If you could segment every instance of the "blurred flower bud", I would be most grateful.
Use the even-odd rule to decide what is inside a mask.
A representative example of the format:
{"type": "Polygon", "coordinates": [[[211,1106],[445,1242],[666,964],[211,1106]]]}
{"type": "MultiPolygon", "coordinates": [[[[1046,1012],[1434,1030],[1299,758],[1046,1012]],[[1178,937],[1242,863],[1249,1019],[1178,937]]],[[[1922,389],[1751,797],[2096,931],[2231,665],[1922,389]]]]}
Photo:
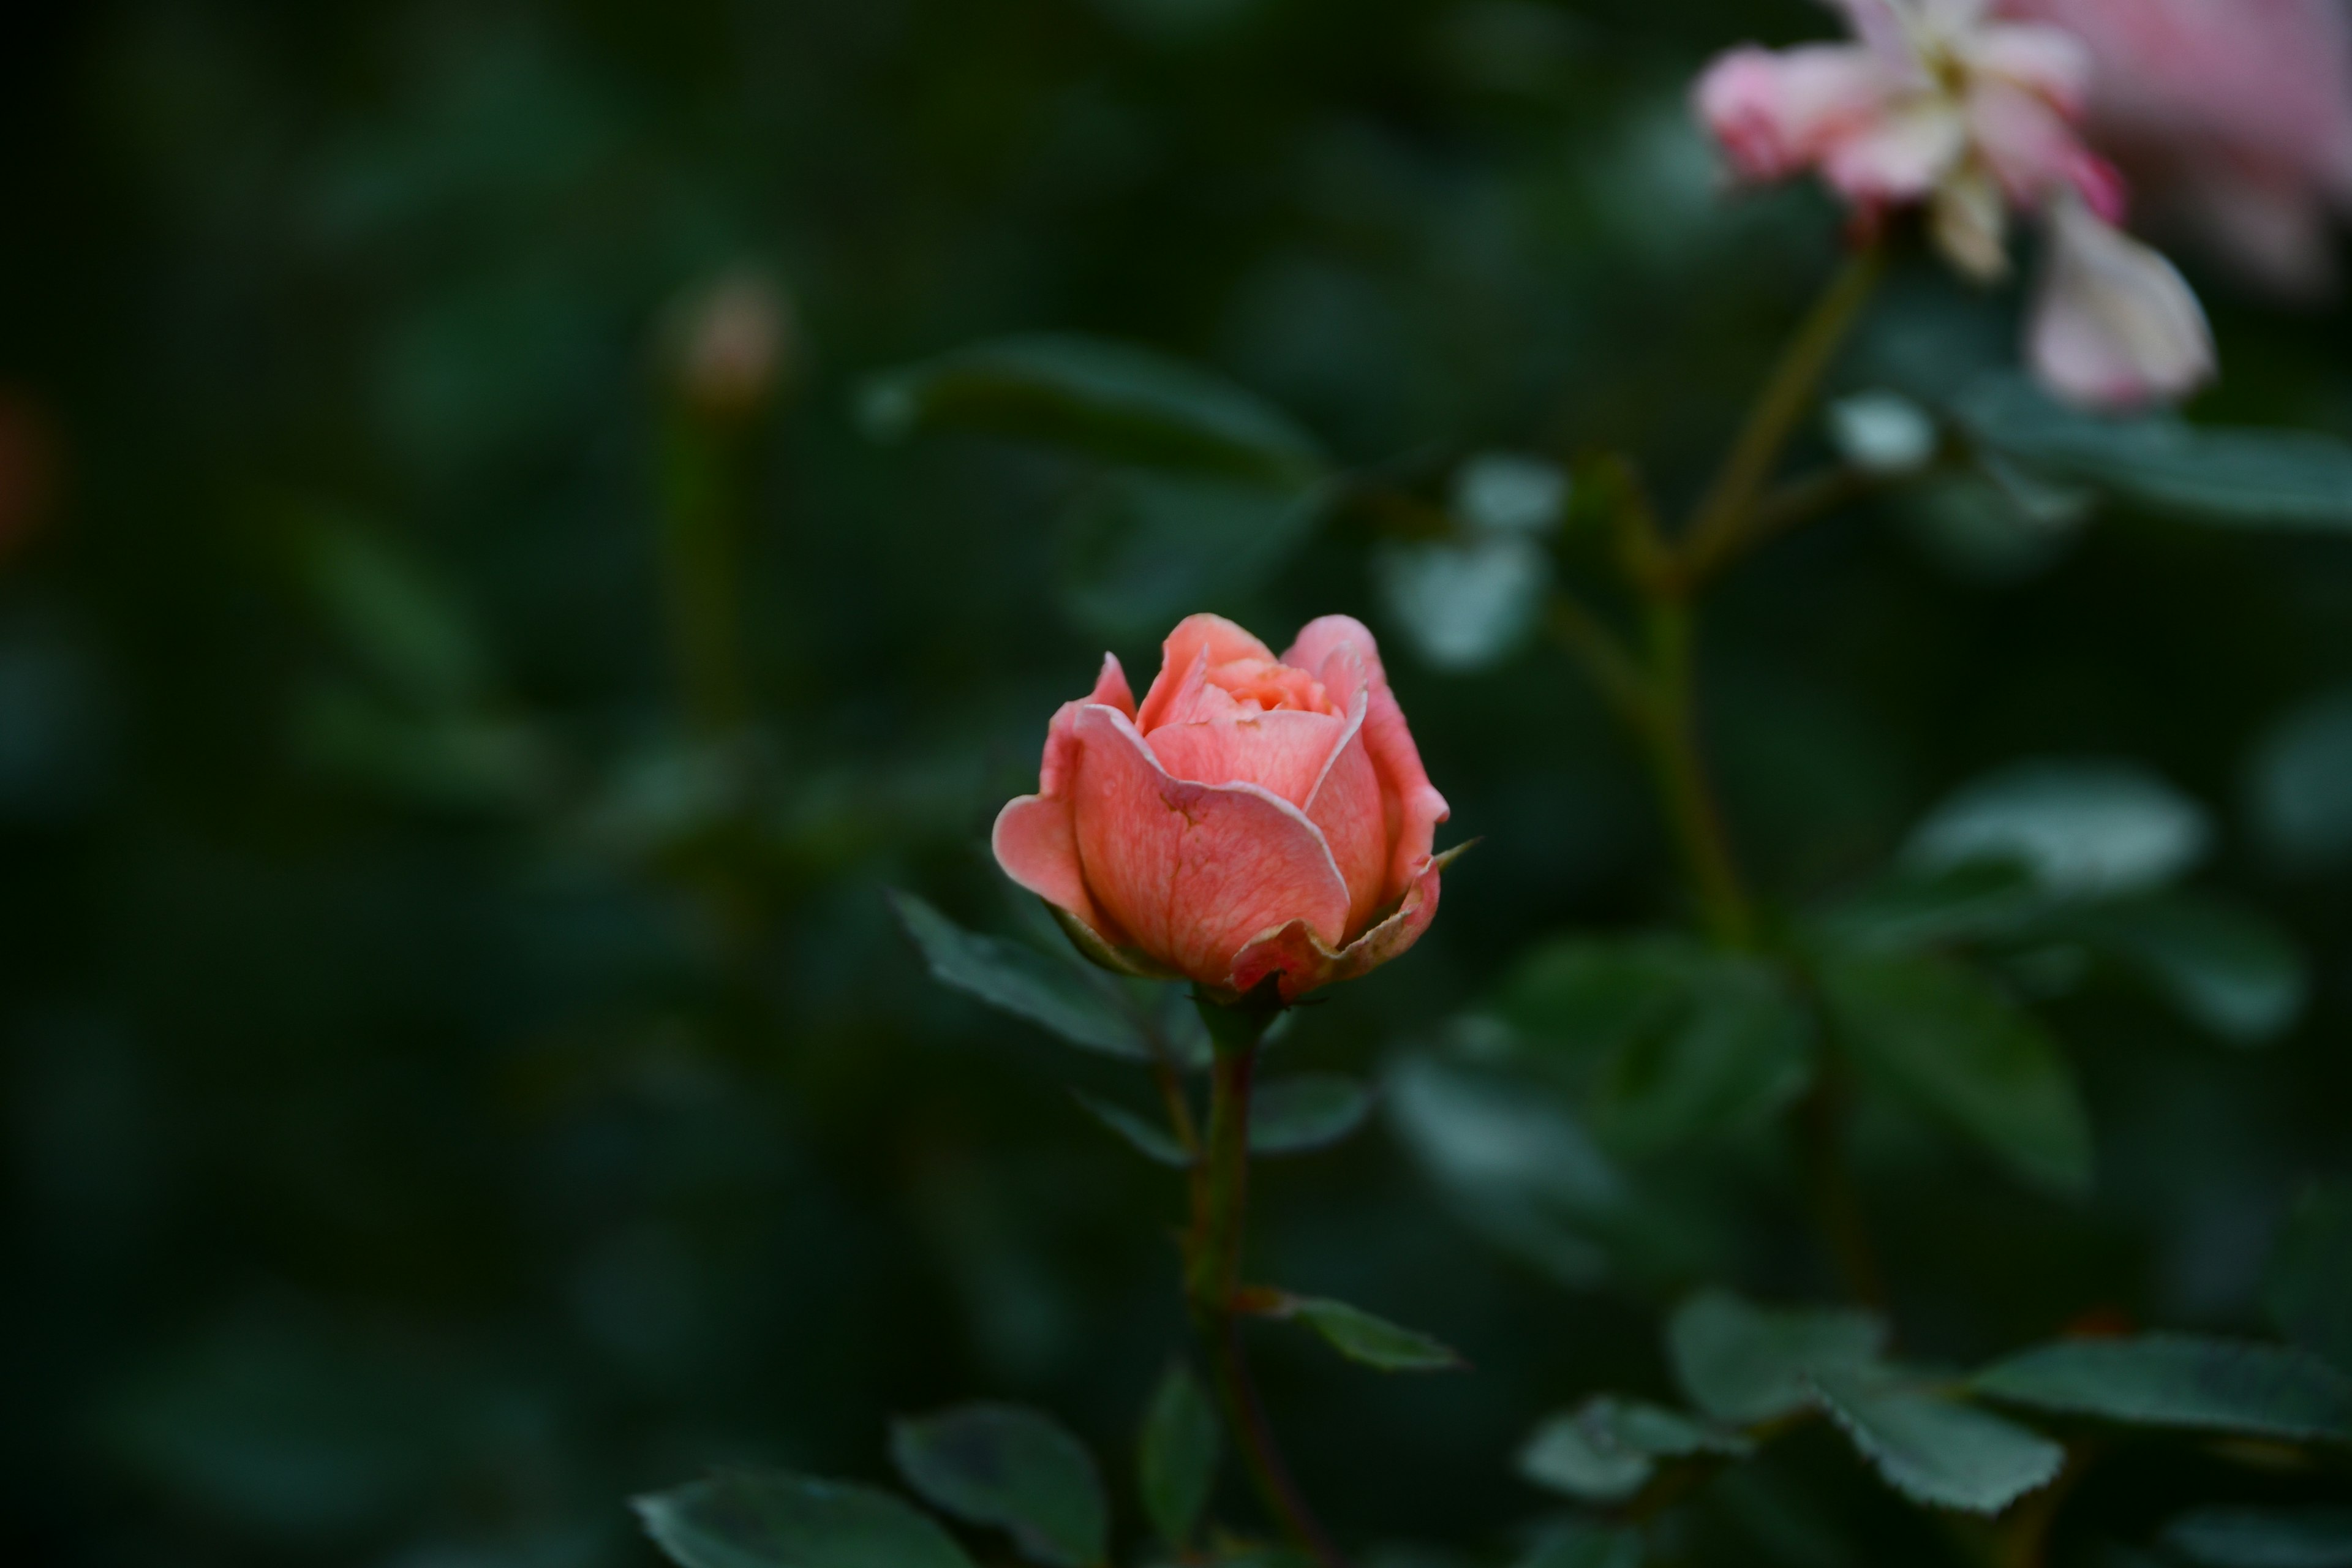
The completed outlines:
{"type": "Polygon", "coordinates": [[[2179,398],[2212,378],[2215,369],[2215,349],[2203,310],[2179,272],[2159,254],[2104,222],[2078,201],[2063,196],[2053,203],[2044,274],[2029,332],[2029,357],[2042,384],[2072,401],[2093,407],[2128,407],[2179,398]]]}
{"type": "Polygon", "coordinates": [[[688,289],[672,305],[666,336],[669,374],[685,402],[697,412],[714,420],[734,422],[751,417],[774,398],[789,392],[801,368],[801,341],[792,300],[767,273],[749,268],[722,273],[688,289]]]}
{"type": "Polygon", "coordinates": [[[0,563],[4,563],[25,547],[45,521],[54,495],[57,475],[56,444],[48,421],[28,395],[0,386],[0,563]]]}

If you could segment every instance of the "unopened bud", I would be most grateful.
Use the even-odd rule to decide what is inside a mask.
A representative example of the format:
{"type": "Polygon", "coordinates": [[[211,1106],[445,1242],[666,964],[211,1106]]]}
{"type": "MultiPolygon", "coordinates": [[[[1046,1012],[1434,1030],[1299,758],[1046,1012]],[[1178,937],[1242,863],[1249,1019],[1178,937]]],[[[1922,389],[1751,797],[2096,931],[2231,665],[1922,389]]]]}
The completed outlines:
{"type": "Polygon", "coordinates": [[[789,386],[799,368],[799,332],[791,298],[764,272],[744,269],[721,274],[688,290],[672,308],[668,355],[677,390],[689,405],[707,417],[732,422],[750,417],[789,386]]]}

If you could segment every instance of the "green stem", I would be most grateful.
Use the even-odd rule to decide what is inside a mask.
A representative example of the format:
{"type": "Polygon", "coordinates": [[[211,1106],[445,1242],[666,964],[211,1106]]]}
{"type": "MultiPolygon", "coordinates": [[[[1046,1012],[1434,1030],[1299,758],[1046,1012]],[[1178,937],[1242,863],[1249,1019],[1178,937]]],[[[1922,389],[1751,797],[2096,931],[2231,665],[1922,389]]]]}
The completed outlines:
{"type": "Polygon", "coordinates": [[[1693,616],[1685,600],[1661,595],[1652,603],[1650,616],[1650,700],[1643,730],[1650,750],[1664,811],[1709,933],[1726,945],[1743,948],[1754,944],[1755,924],[1752,908],[1738,870],[1727,831],[1699,749],[1693,668],[1693,616]]]}
{"type": "Polygon", "coordinates": [[[743,432],[683,410],[672,415],[665,439],[660,554],[673,654],[688,717],[697,733],[706,742],[736,739],[750,717],[750,700],[743,671],[739,597],[746,453],[743,432]]]}
{"type": "Polygon", "coordinates": [[[1200,1004],[1216,1048],[1205,1147],[1192,1173],[1192,1219],[1186,1237],[1185,1275],[1188,1300],[1239,1453],[1264,1505],[1291,1537],[1324,1568],[1349,1568],[1347,1561],[1305,1500],[1285,1462],[1247,1369],[1240,1331],[1241,1257],[1246,1219],[1249,1109],[1258,1044],[1279,1008],[1246,999],[1231,1006],[1205,1000],[1200,1004]]]}
{"type": "Polygon", "coordinates": [[[1685,581],[1706,578],[1742,546],[1757,501],[1795,429],[1811,406],[1819,384],[1875,288],[1885,265],[1882,247],[1873,241],[1852,253],[1785,347],[1714,482],[1697,508],[1677,554],[1685,581]]]}
{"type": "Polygon", "coordinates": [[[1883,1310],[1888,1302],[1858,1194],[1849,1174],[1843,1149],[1846,1089],[1834,1061],[1823,1061],[1812,1089],[1797,1110],[1800,1152],[1817,1228],[1847,1296],[1859,1304],[1883,1310]]]}

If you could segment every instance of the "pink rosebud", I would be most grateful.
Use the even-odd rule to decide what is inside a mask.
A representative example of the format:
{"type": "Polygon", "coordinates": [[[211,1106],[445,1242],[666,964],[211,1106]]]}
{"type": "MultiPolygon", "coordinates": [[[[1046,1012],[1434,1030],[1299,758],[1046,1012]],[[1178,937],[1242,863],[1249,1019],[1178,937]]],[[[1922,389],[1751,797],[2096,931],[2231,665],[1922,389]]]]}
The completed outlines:
{"type": "Polygon", "coordinates": [[[2215,366],[2214,348],[2207,321],[2193,293],[2172,265],[2159,254],[2105,222],[2073,196],[2061,196],[2051,206],[2045,270],[2029,331],[2028,353],[2037,375],[2049,388],[2075,402],[2097,407],[2123,408],[2180,397],[2211,378],[2215,366]]]}
{"type": "Polygon", "coordinates": [[[1039,793],[1012,800],[996,818],[992,847],[1005,872],[1102,944],[1225,993],[1246,993],[1277,973],[1285,999],[1365,972],[1410,948],[1437,910],[1442,858],[1432,857],[1433,832],[1449,810],[1428,779],[1369,631],[1349,616],[1314,620],[1278,659],[1256,637],[1217,616],[1192,615],[1165,640],[1161,670],[1139,707],[1116,658],[1108,655],[1092,695],[1056,712],[1044,750],[1039,793]]]}
{"type": "Polygon", "coordinates": [[[2329,210],[2352,206],[2352,18],[2340,0],[2002,0],[2005,13],[2061,26],[2082,39],[2095,65],[2088,101],[2093,131],[2126,164],[2150,198],[2158,222],[2212,247],[2257,279],[2284,290],[2308,292],[2326,284],[2333,270],[2326,227],[2329,210]]]}

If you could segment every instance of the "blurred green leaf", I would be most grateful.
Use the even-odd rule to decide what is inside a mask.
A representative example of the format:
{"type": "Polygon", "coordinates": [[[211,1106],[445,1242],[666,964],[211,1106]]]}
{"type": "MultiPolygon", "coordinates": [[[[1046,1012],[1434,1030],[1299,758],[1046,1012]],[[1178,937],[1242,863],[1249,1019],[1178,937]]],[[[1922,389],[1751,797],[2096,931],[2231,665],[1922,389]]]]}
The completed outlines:
{"type": "Polygon", "coordinates": [[[353,682],[330,679],[312,687],[293,712],[293,747],[306,763],[355,784],[420,805],[459,811],[513,812],[544,800],[552,778],[551,759],[540,733],[522,723],[460,710],[437,710],[421,716],[386,703],[353,682]]]}
{"type": "Polygon", "coordinates": [[[1978,973],[1953,962],[1930,955],[1844,954],[1822,966],[1822,989],[1837,1039],[1898,1089],[1982,1145],[2014,1173],[2035,1185],[2070,1195],[2088,1192],[2094,1173],[2090,1129],[2069,1067],[2053,1040],[1978,973]]]}
{"type": "Polygon", "coordinates": [[[1639,1212],[1622,1177],[1573,1119],[1527,1083],[1445,1066],[1427,1057],[1400,1060],[1384,1080],[1382,1100],[1400,1138],[1441,1190],[1463,1222],[1570,1289],[1587,1289],[1608,1277],[1620,1247],[1654,1264],[1654,1251],[1673,1251],[1677,1238],[1656,1216],[1639,1212]]]}
{"type": "Polygon", "coordinates": [[[2352,1375],[2352,1181],[2339,1180],[2315,1184],[2303,1194],[2289,1219],[2272,1259],[2263,1292],[2264,1306],[2273,1322],[2290,1339],[2330,1361],[2338,1370],[2352,1375]]]}
{"type": "Polygon", "coordinates": [[[1805,1407],[1818,1375],[1861,1370],[1873,1364],[1885,1345],[1885,1324],[1873,1314],[1847,1309],[1764,1309],[1725,1290],[1708,1289],[1691,1297],[1675,1311],[1666,1328],[1667,1351],[1676,1379],[1696,1405],[1719,1421],[1740,1426],[1775,1419],[1805,1407]]]}
{"type": "Polygon", "coordinates": [[[859,409],[868,432],[888,440],[941,429],[961,429],[1055,445],[1110,463],[1191,470],[1284,487],[1304,486],[1320,476],[1325,463],[1316,443],[1286,416],[1254,394],[1197,368],[1132,345],[1071,335],[1032,335],[980,343],[872,380],[864,390],[859,409]]]}
{"type": "Polygon", "coordinates": [[[1080,626],[1110,637],[1160,635],[1175,618],[1208,605],[1230,608],[1268,578],[1310,535],[1322,511],[1321,491],[1314,489],[1281,488],[1220,478],[1118,468],[1097,475],[1076,497],[1066,518],[1060,542],[1059,590],[1063,605],[1080,626]]]}
{"type": "Polygon", "coordinates": [[[2307,873],[2335,869],[2352,860],[2352,689],[2336,689],[2300,705],[2274,724],[2257,744],[2250,763],[2246,802],[2254,834],[2272,861],[2284,870],[2307,873]]]}
{"type": "Polygon", "coordinates": [[[279,1539],[317,1542],[375,1527],[418,1506],[465,1412],[458,1391],[438,1385],[429,1370],[302,1319],[237,1323],[204,1336],[123,1381],[103,1407],[96,1434],[115,1464],[199,1511],[279,1539]]]}
{"type": "Polygon", "coordinates": [[[2064,1449],[2057,1443],[1995,1415],[1934,1394],[1894,1384],[1868,1373],[1824,1369],[1810,1374],[1816,1400],[1889,1485],[1916,1503],[1988,1514],[1999,1512],[2016,1499],[2053,1480],[2064,1462],[2064,1449]]]}
{"type": "Polygon", "coordinates": [[[2083,908],[2057,922],[2057,929],[2131,964],[2186,1016],[2227,1040],[2240,1044],[2261,1044],[2291,1026],[2304,1009],[2308,986],[2301,951],[2279,926],[2252,910],[2216,900],[2176,893],[2083,908]]]}
{"type": "Polygon", "coordinates": [[[1458,1371],[1467,1365],[1455,1352],[1433,1339],[1336,1300],[1286,1295],[1271,1315],[1303,1321],[1348,1358],[1387,1372],[1458,1371]]]}
{"type": "Polygon", "coordinates": [[[1042,1026],[1071,1044],[1131,1060],[1149,1060],[1150,1043],[1115,999],[1086,972],[1022,946],[965,931],[919,897],[893,889],[887,893],[894,910],[927,962],[934,978],[1003,1010],[1042,1026]]]}
{"type": "Polygon", "coordinates": [[[469,618],[450,589],[383,534],[352,524],[320,521],[305,528],[299,561],[305,581],[332,628],[387,689],[424,710],[439,710],[476,704],[487,696],[488,665],[469,618]]]}
{"type": "Polygon", "coordinates": [[[2332,531],[2352,530],[2352,444],[2308,431],[2197,427],[2165,414],[2108,418],[2072,408],[2049,397],[2021,376],[2004,375],[1981,379],[1959,397],[1955,412],[1978,443],[2051,477],[2088,484],[2146,507],[2196,521],[2332,531]]]}
{"type": "Polygon", "coordinates": [[[1051,1568],[1095,1568],[1108,1552],[1108,1506],[1094,1460],[1084,1446],[1050,1417],[1021,1406],[974,1403],[893,1424],[891,1447],[894,1460],[909,1484],[929,1501],[971,1521],[1008,1530],[1023,1554],[1051,1568]]]}
{"type": "Polygon", "coordinates": [[[2207,1508],[2182,1514],[2166,1526],[2159,1542],[2169,1552],[2204,1568],[2352,1568],[2352,1507],[2315,1505],[2292,1508],[2207,1508]]]}
{"type": "Polygon", "coordinates": [[[1363,1123],[1372,1109],[1373,1094],[1369,1086],[1349,1075],[1316,1071],[1262,1080],[1252,1093],[1248,1146],[1254,1154],[1275,1155],[1308,1152],[1327,1147],[1346,1138],[1363,1123]]]}
{"type": "Polygon", "coordinates": [[[2077,897],[2116,895],[2155,889],[2179,877],[2203,858],[2211,837],[2211,827],[2201,806],[2153,773],[2133,764],[2093,760],[2042,759],[2012,764],[1964,785],[1937,805],[1913,831],[1905,856],[1913,865],[1935,871],[1985,859],[2021,862],[2053,893],[2077,897]]]}
{"type": "Polygon", "coordinates": [[[1517,1456],[1520,1475],[1538,1484],[1583,1500],[1599,1503],[1618,1502],[1635,1495],[1654,1473],[1658,1460],[1709,1454],[1738,1458],[1751,1451],[1753,1445],[1738,1434],[1720,1431],[1682,1413],[1646,1402],[1601,1394],[1541,1423],[1517,1456]]]}
{"type": "Polygon", "coordinates": [[[1549,1529],[1514,1568],[1641,1568],[1646,1556],[1643,1537],[1638,1529],[1610,1527],[1584,1521],[1574,1521],[1549,1529]]]}
{"type": "Polygon", "coordinates": [[[1549,1044],[1581,1083],[1585,1110],[1598,1136],[1629,1152],[1648,1152],[1759,1123],[1801,1094],[1811,1075],[1813,1037],[1810,1018],[1778,972],[1760,961],[1673,937],[1612,942],[1576,938],[1549,944],[1522,964],[1506,989],[1506,1011],[1534,1041],[1549,1044]]]}
{"type": "Polygon", "coordinates": [[[1910,950],[2010,935],[2028,926],[2050,908],[2053,899],[2025,862],[2006,858],[1970,858],[1953,865],[1932,868],[1899,866],[1860,891],[1823,910],[1811,923],[1826,943],[1852,949],[1910,950]]]}
{"type": "Polygon", "coordinates": [[[688,1568],[971,1568],[970,1560],[942,1528],[899,1499],[873,1489],[782,1473],[738,1471],[632,1500],[647,1532],[671,1559],[688,1568]]]}
{"type": "Polygon", "coordinates": [[[1172,1363],[1160,1379],[1145,1415],[1138,1447],[1139,1486],[1144,1508],[1164,1546],[1180,1554],[1187,1552],[1213,1488],[1219,1452],[1218,1418],[1199,1382],[1187,1364],[1172,1363]]]}
{"type": "Polygon", "coordinates": [[[1172,1168],[1188,1168],[1195,1163],[1193,1157],[1164,1125],[1111,1101],[1082,1091],[1072,1090],[1073,1097],[1080,1106],[1148,1159],[1172,1168]]]}
{"type": "Polygon", "coordinates": [[[1973,1386],[1980,1393],[2012,1404],[2136,1425],[2189,1428],[2275,1438],[2352,1441],[2352,1380],[2305,1352],[2268,1344],[2179,1335],[2149,1335],[2128,1339],[2061,1342],[2021,1352],[1976,1374],[1973,1386]]]}

